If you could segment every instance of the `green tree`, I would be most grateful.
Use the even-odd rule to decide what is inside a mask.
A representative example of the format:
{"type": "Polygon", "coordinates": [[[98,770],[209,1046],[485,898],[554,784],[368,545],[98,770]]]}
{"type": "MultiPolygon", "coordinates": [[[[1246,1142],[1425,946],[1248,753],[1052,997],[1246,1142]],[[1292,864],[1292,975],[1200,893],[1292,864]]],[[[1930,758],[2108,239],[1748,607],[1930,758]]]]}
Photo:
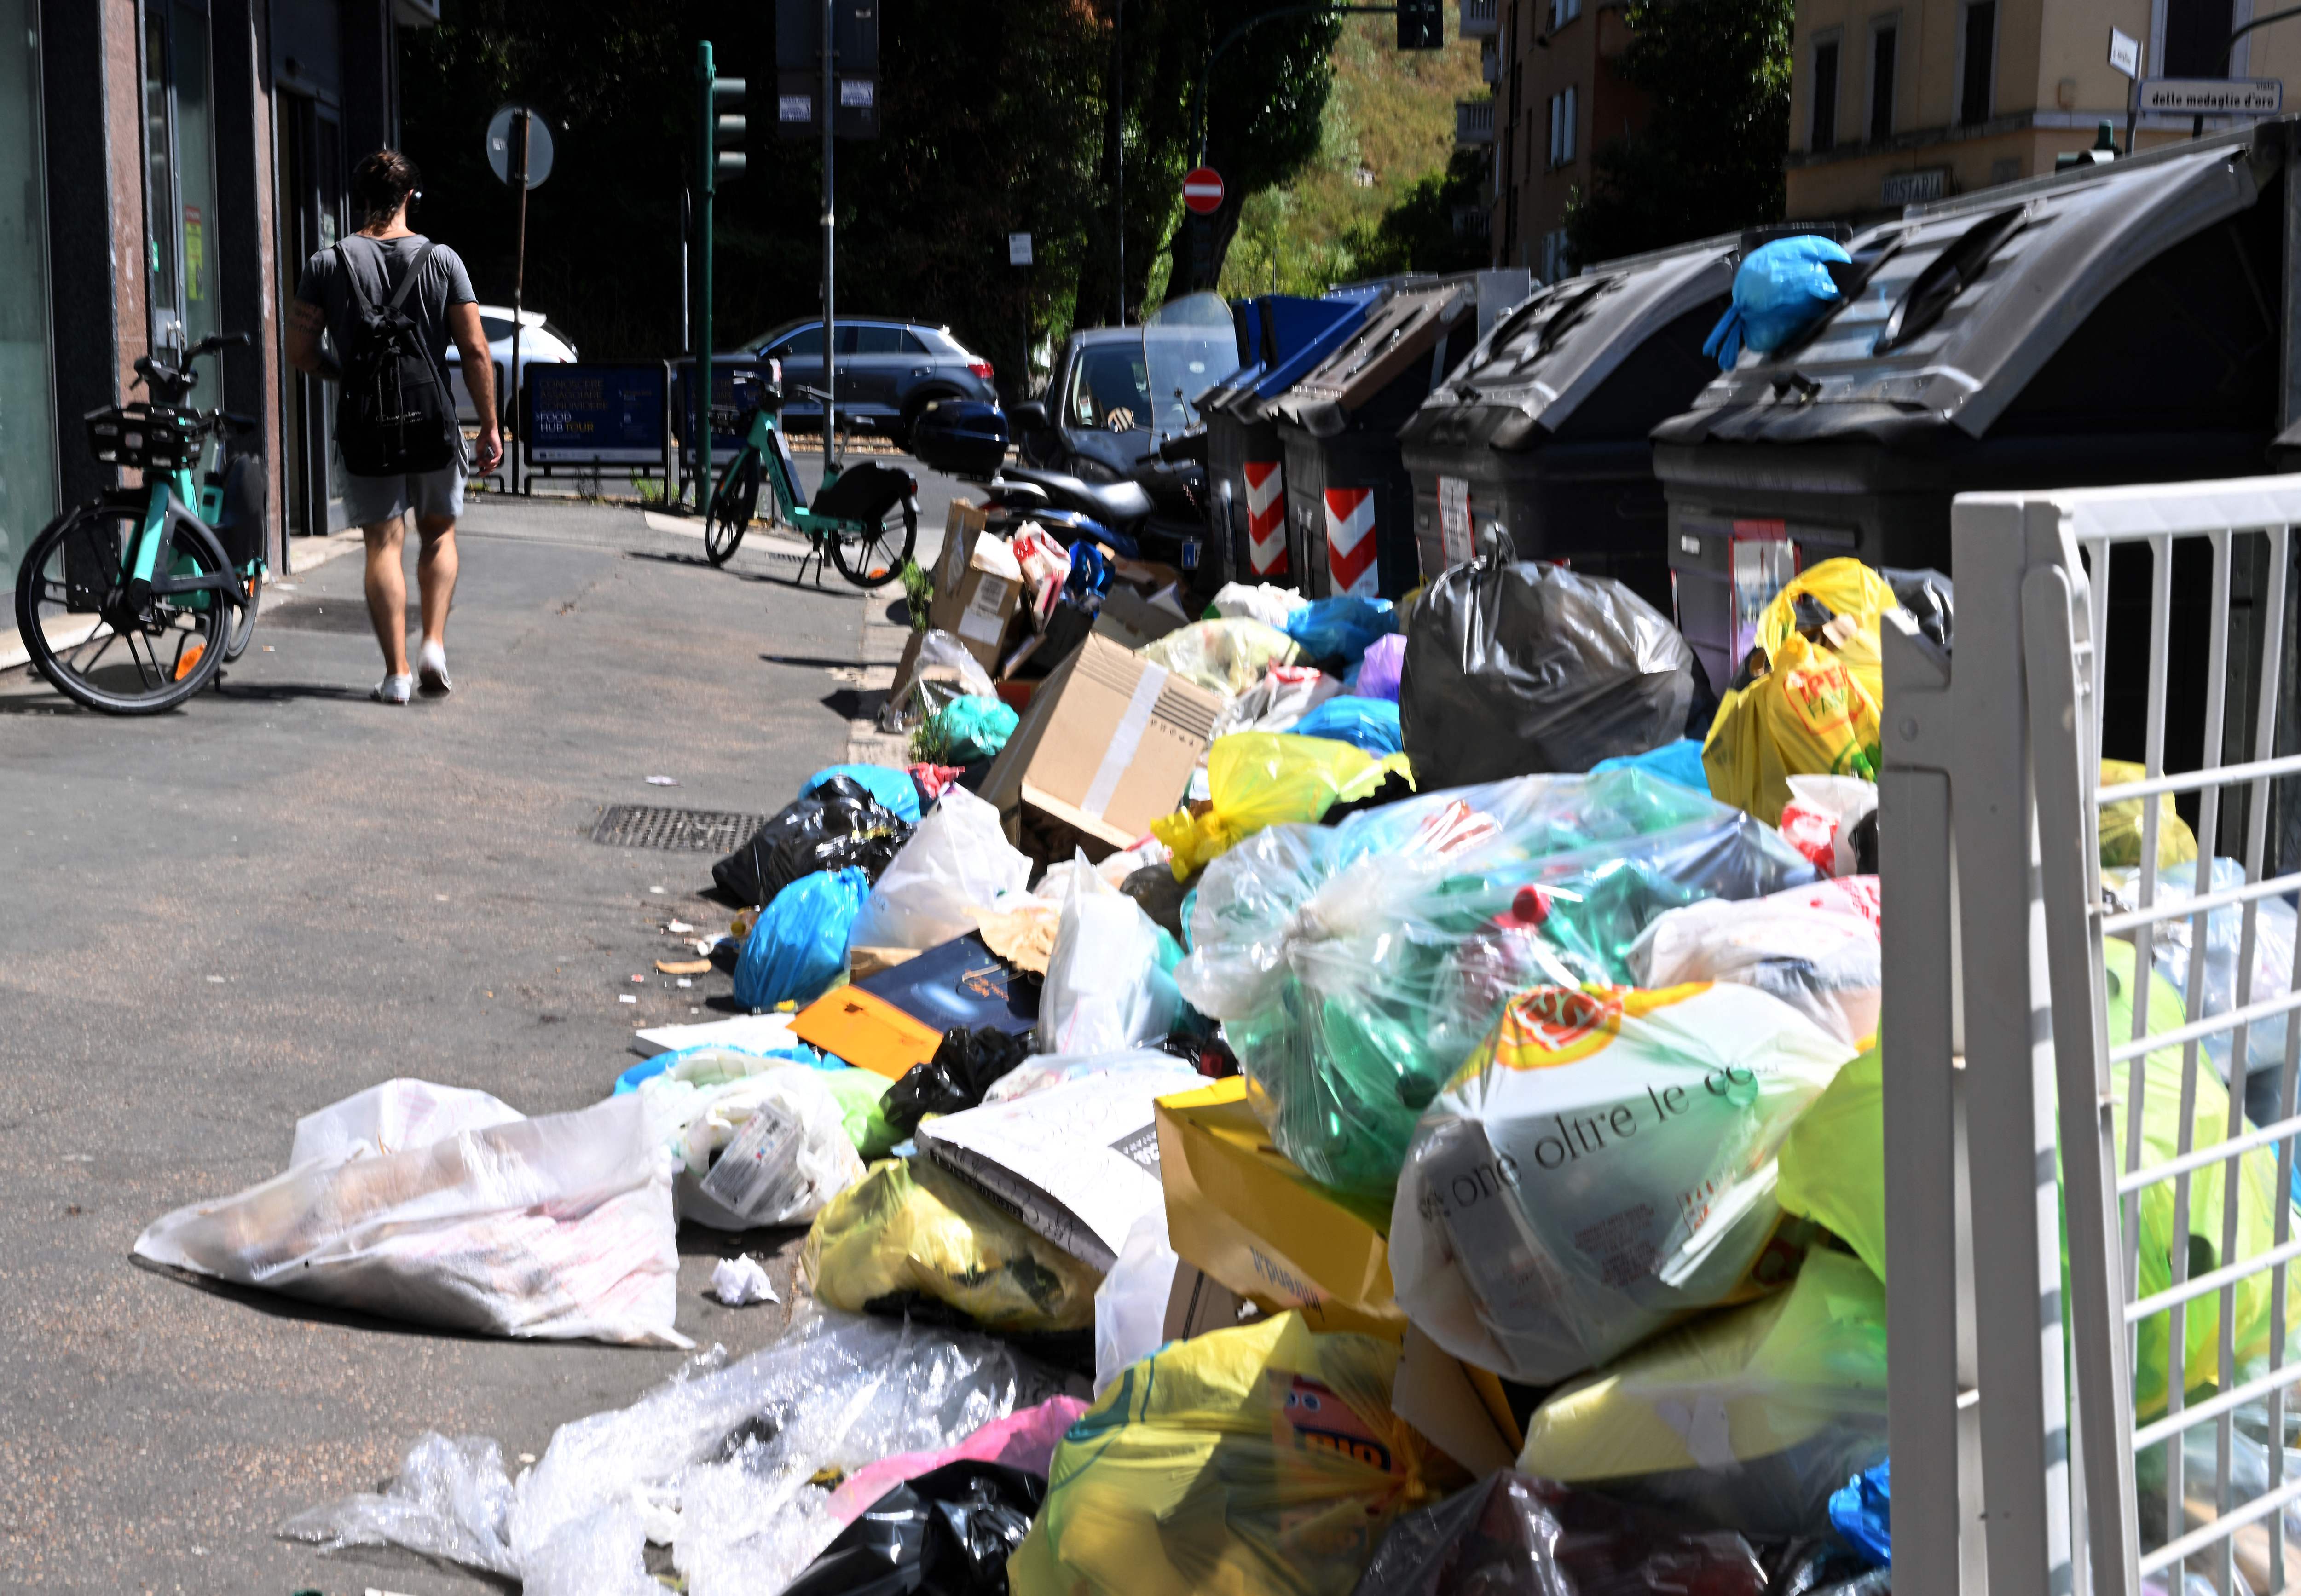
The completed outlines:
{"type": "Polygon", "coordinates": [[[1649,96],[1653,113],[1644,129],[1594,151],[1592,188],[1575,196],[1565,220],[1570,250],[1577,260],[1591,262],[1778,220],[1784,202],[1784,153],[1787,147],[1794,0],[1629,0],[1623,13],[1634,37],[1617,63],[1623,79],[1649,96]]]}
{"type": "Polygon", "coordinates": [[[1484,216],[1486,165],[1483,151],[1465,146],[1454,151],[1444,171],[1422,178],[1384,213],[1376,225],[1353,236],[1358,268],[1368,276],[1405,272],[1451,272],[1478,269],[1488,264],[1488,246],[1485,230],[1466,224],[1469,213],[1484,216]]]}

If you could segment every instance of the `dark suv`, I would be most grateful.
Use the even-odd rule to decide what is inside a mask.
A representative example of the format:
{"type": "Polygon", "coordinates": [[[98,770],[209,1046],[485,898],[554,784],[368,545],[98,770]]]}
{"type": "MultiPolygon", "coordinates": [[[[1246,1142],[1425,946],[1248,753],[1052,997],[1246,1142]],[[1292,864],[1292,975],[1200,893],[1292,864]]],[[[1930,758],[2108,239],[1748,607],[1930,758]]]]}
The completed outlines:
{"type": "MultiPolygon", "coordinates": [[[[910,427],[926,404],[961,397],[996,405],[992,364],[962,346],[945,327],[868,318],[837,321],[834,390],[841,415],[877,427],[900,447],[908,447],[910,427]]],[[[822,322],[808,319],[782,325],[742,346],[732,358],[775,358],[783,362],[786,400],[784,420],[820,422],[821,404],[799,393],[800,385],[821,388],[822,322]]]]}

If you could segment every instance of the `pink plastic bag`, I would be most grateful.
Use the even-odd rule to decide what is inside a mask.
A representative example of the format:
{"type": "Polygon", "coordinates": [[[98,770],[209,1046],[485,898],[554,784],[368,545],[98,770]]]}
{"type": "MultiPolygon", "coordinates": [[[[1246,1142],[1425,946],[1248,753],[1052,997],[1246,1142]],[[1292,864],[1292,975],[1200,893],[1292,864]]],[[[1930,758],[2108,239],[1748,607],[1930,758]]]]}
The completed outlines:
{"type": "Polygon", "coordinates": [[[851,1523],[893,1487],[948,1463],[966,1460],[1000,1464],[1043,1475],[1049,1472],[1054,1450],[1068,1428],[1087,1410],[1087,1402],[1065,1395],[984,1425],[959,1445],[943,1451],[901,1453],[879,1460],[852,1475],[833,1493],[825,1506],[841,1525],[851,1523]]]}

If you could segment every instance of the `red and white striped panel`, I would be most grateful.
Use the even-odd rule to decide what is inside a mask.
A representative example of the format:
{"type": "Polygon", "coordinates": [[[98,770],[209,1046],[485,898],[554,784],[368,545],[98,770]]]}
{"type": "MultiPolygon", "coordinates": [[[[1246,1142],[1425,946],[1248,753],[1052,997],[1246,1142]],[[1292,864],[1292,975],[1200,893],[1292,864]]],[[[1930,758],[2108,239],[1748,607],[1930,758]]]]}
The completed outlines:
{"type": "Polygon", "coordinates": [[[1284,575],[1289,572],[1286,536],[1286,510],[1281,463],[1248,461],[1243,466],[1246,494],[1250,561],[1252,573],[1259,577],[1284,575]]]}
{"type": "Polygon", "coordinates": [[[1376,597],[1377,589],[1375,489],[1328,489],[1324,491],[1329,572],[1335,596],[1376,597]]]}

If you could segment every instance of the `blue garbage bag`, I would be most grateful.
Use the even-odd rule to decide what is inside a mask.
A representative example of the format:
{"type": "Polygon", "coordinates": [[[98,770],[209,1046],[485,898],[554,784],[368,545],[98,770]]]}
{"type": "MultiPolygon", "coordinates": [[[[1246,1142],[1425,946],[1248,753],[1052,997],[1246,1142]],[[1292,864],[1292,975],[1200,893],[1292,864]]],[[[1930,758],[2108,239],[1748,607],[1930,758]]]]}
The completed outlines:
{"type": "Polygon", "coordinates": [[[1831,1495],[1828,1507],[1832,1525],[1851,1546],[1878,1567],[1890,1567],[1890,1462],[1889,1458],[1856,1475],[1831,1495]]]}
{"type": "Polygon", "coordinates": [[[874,765],[846,764],[821,769],[804,782],[797,797],[807,798],[835,778],[847,777],[864,788],[875,800],[908,824],[916,825],[922,816],[916,789],[907,771],[874,765]]]}
{"type": "Polygon", "coordinates": [[[1641,754],[1610,757],[1593,765],[1589,773],[1594,775],[1618,769],[1637,769],[1657,778],[1708,796],[1710,790],[1702,756],[1703,742],[1699,740],[1683,739],[1641,754]]]}
{"type": "Polygon", "coordinates": [[[1375,640],[1395,631],[1396,621],[1391,600],[1348,596],[1315,600],[1291,612],[1284,629],[1312,661],[1341,660],[1354,666],[1375,640]]]}
{"type": "Polygon", "coordinates": [[[1703,348],[1724,371],[1732,369],[1745,346],[1763,355],[1781,347],[1838,302],[1843,295],[1827,268],[1829,263],[1848,263],[1851,257],[1836,242],[1814,234],[1776,240],[1750,253],[1736,273],[1731,305],[1712,330],[1703,348]]]}
{"type": "Polygon", "coordinates": [[[739,1004],[754,1010],[770,1010],[787,1001],[804,1006],[833,984],[846,965],[851,926],[870,888],[870,877],[859,867],[850,866],[833,872],[817,872],[799,878],[783,888],[760,915],[746,940],[735,971],[734,995],[739,1004]]]}
{"type": "Polygon", "coordinates": [[[1305,715],[1291,729],[1295,734],[1345,741],[1379,758],[1402,751],[1402,734],[1398,705],[1392,700],[1345,695],[1328,699],[1305,715]]]}

